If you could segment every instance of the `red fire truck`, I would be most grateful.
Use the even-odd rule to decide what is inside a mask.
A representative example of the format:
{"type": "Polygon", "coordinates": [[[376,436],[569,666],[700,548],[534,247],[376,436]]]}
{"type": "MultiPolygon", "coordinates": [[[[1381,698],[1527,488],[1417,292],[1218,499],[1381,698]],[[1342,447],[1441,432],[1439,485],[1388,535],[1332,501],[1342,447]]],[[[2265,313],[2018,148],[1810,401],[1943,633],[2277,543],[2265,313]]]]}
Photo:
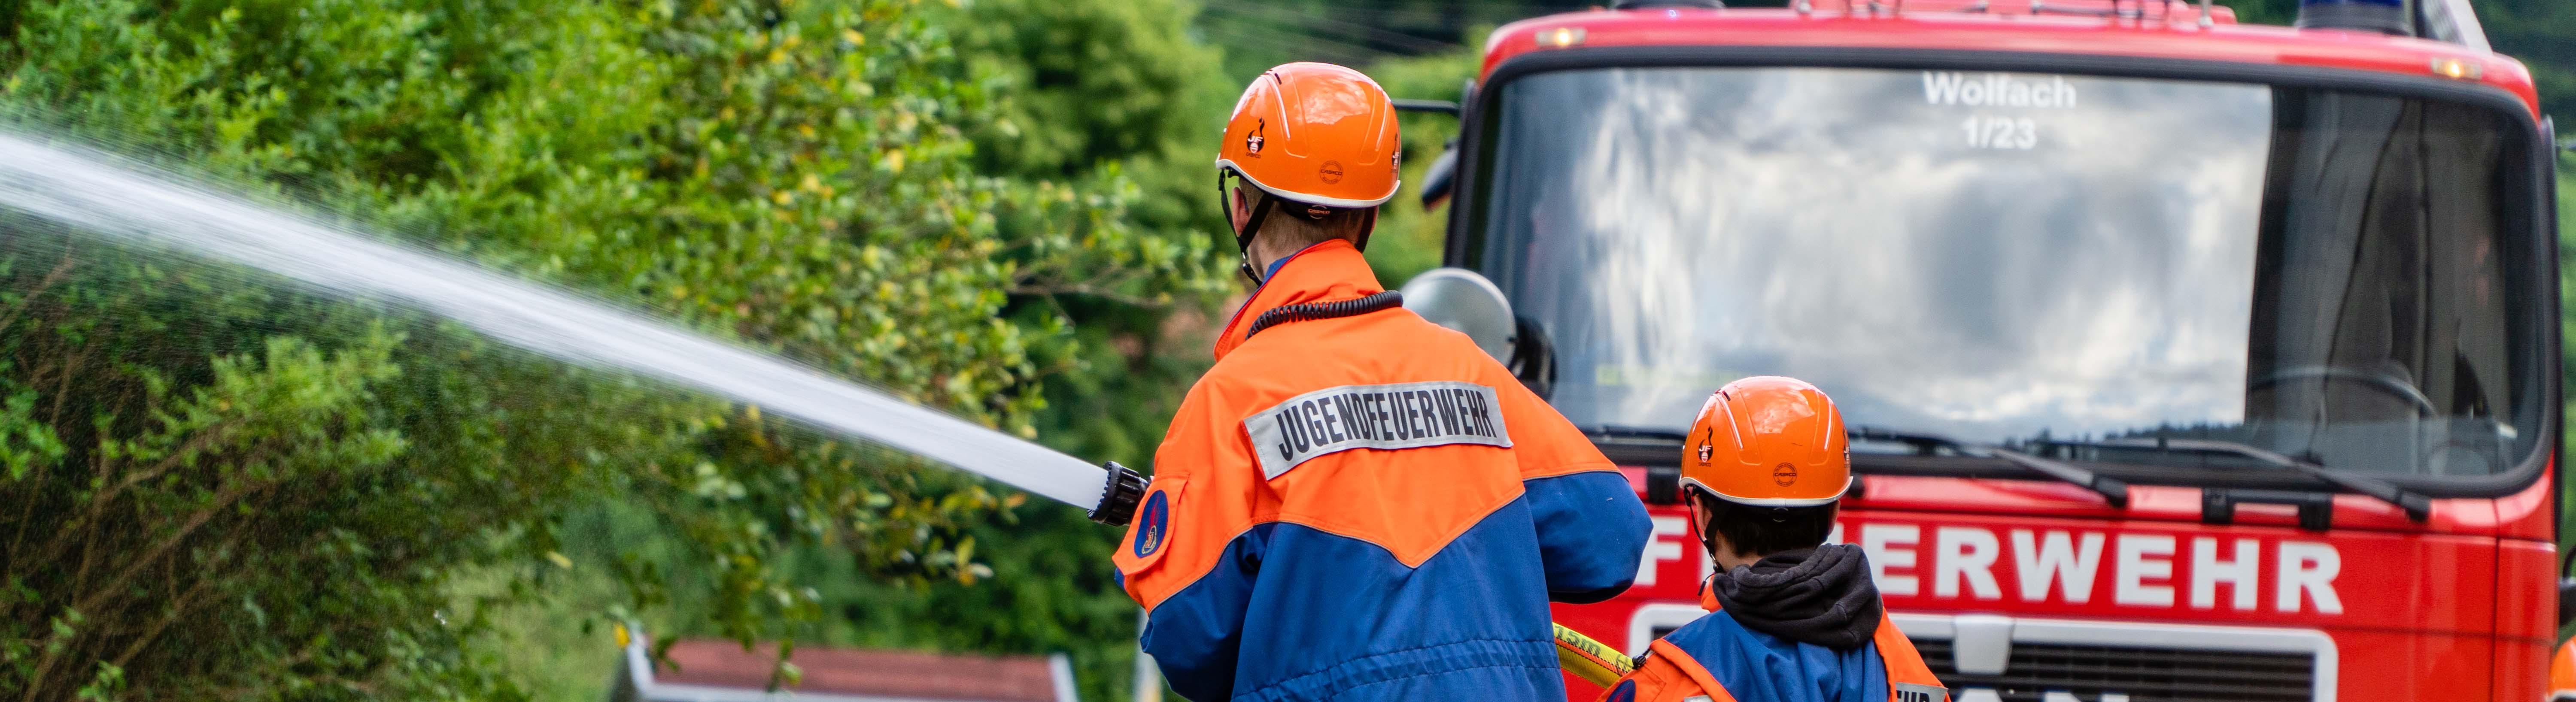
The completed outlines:
{"type": "MultiPolygon", "coordinates": [[[[1835,538],[1866,548],[1894,617],[1960,701],[2544,699],[2557,619],[2559,332],[2552,138],[2523,65],[2491,51],[2463,0],[2313,2],[2295,27],[2245,25],[2208,4],[2074,0],[1797,0],[1793,8],[1747,9],[1646,1],[1522,21],[1496,30],[1460,112],[1461,138],[1434,166],[1427,197],[1451,198],[1446,266],[1407,285],[1408,306],[1474,335],[1622,463],[1653,507],[1655,535],[1632,591],[1611,603],[1557,607],[1557,620],[1630,653],[1693,617],[1706,563],[1673,496],[1683,428],[1712,389],[1738,376],[1788,374],[1826,388],[1853,422],[1856,481],[1835,538]]],[[[1599,690],[1569,677],[1574,699],[1599,690]]]]}

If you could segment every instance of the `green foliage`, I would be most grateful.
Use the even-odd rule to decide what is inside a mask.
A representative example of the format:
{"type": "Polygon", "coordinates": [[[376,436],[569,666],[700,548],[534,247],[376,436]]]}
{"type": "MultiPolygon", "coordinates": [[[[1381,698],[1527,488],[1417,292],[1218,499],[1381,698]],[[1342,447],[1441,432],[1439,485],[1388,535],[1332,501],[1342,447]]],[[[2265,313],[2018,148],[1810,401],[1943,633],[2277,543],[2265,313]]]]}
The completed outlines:
{"type": "Polygon", "coordinates": [[[2542,0],[2483,0],[2473,4],[2495,49],[2523,61],[2531,70],[2542,101],[2542,112],[2558,117],[2561,131],[2567,130],[2566,121],[2576,120],[2576,7],[2567,3],[2542,0]]]}
{"type": "MultiPolygon", "coordinates": [[[[2576,348],[2576,154],[2562,153],[2558,160],[2558,176],[2556,196],[2559,217],[2557,227],[2559,241],[2558,254],[2561,277],[2560,291],[2562,316],[2562,382],[2576,379],[2576,354],[2567,350],[2576,348]]],[[[2576,427],[2562,419],[2562,430],[2570,439],[2576,439],[2576,427]]],[[[2576,508],[2561,510],[2572,520],[2576,520],[2576,508]]],[[[2562,528],[2561,534],[2576,534],[2576,529],[2562,528]]],[[[2576,401],[2571,401],[2566,410],[2576,411],[2576,401]]],[[[2576,490],[2564,497],[2576,500],[2576,490]]]]}
{"type": "MultiPolygon", "coordinates": [[[[1027,2],[995,0],[970,4],[959,37],[961,51],[987,69],[983,86],[1022,101],[994,113],[974,130],[979,164],[997,173],[1129,190],[1125,220],[1137,230],[1212,262],[1222,228],[1211,202],[1205,140],[1229,106],[1233,90],[1207,68],[1214,53],[1184,36],[1188,7],[1169,2],[1027,2]]],[[[1116,545],[1117,531],[1092,525],[1070,510],[1040,506],[970,526],[977,561],[989,564],[995,577],[968,586],[892,587],[865,576],[826,550],[805,548],[778,560],[800,581],[815,584],[814,598],[827,619],[816,639],[835,643],[1021,653],[1070,652],[1085,699],[1104,699],[1123,694],[1134,646],[1135,608],[1112,583],[1105,553],[1116,545]]],[[[1179,393],[1208,361],[1203,340],[1189,333],[1213,314],[1211,294],[1233,290],[1229,269],[1211,266],[1187,278],[1200,286],[1166,301],[1120,292],[1117,279],[1070,280],[1042,305],[1017,305],[1012,315],[1053,314],[1075,320],[1072,351],[1039,391],[1044,405],[1031,416],[1039,439],[1071,454],[1145,468],[1179,393]]],[[[634,521],[603,513],[590,527],[614,531],[634,521]]],[[[675,616],[687,620],[690,602],[673,606],[675,616]]],[[[645,535],[602,539],[632,543],[645,535]]]]}
{"type": "MultiPolygon", "coordinates": [[[[1212,71],[1218,51],[1192,41],[1185,32],[1194,9],[1182,0],[980,0],[971,4],[959,41],[992,87],[1013,96],[975,129],[979,161],[990,170],[1029,178],[1122,179],[1136,187],[1127,212],[1133,225],[1193,251],[1230,254],[1230,240],[1219,239],[1225,226],[1214,203],[1210,148],[1240,86],[1212,71]]],[[[1231,291],[1223,270],[1202,270],[1200,294],[1231,291]]],[[[1105,295],[1109,301],[1140,303],[1105,295]]]]}
{"type": "MultiPolygon", "coordinates": [[[[1457,117],[1434,114],[1408,114],[1402,117],[1404,191],[1382,211],[1380,224],[1367,253],[1382,282],[1395,286],[1441,263],[1448,221],[1446,200],[1426,209],[1420,197],[1429,166],[1453,144],[1459,126],[1457,117]]],[[[1461,49],[1446,53],[1381,61],[1366,69],[1393,97],[1457,101],[1463,98],[1466,81],[1477,76],[1483,58],[1479,51],[1461,49]]],[[[1470,44],[1481,45],[1484,38],[1479,33],[1470,44]]]]}
{"type": "Polygon", "coordinates": [[[978,67],[1011,87],[1016,99],[986,123],[979,137],[988,146],[981,158],[1001,171],[1028,174],[1077,174],[1100,162],[1156,151],[1180,132],[1210,132],[1192,109],[1215,78],[1206,69],[1216,58],[1215,50],[1193,43],[1182,31],[1189,9],[1171,0],[1111,3],[1032,0],[978,0],[960,38],[978,67]]]}
{"type": "Polygon", "coordinates": [[[1227,45],[1226,76],[1238,82],[1250,79],[1264,68],[1290,61],[1321,61],[1370,68],[1405,59],[1476,51],[1481,45],[1481,35],[1490,28],[1519,19],[1605,6],[1606,2],[1502,0],[1205,0],[1206,11],[1196,23],[1212,40],[1227,45]]]}
{"type": "MultiPolygon", "coordinates": [[[[1137,384],[1130,428],[1164,380],[1102,380],[1139,361],[1112,344],[1225,284],[1194,215],[1129,210],[1148,191],[1180,182],[1163,138],[1206,100],[1185,78],[1209,58],[1152,6],[1054,4],[1008,35],[969,21],[968,10],[902,1],[564,2],[530,0],[111,0],[0,4],[0,107],[11,119],[148,154],[276,201],[307,201],[422,245],[590,292],[1029,436],[1050,416],[1043,382],[1137,384]],[[1102,89],[1145,94],[1082,125],[1035,122],[1102,89]],[[1057,53],[1136,66],[1076,75],[1026,58],[1057,53]],[[1078,22],[1101,36],[1050,34],[1044,25],[1078,22]]],[[[0,224],[0,458],[5,614],[0,614],[0,689],[26,698],[509,699],[528,692],[493,642],[499,619],[572,583],[605,581],[622,604],[577,610],[653,618],[674,633],[1026,650],[1084,649],[1086,663],[1113,667],[1133,612],[1104,581],[1103,533],[1059,508],[1027,508],[977,481],[795,429],[742,408],[532,358],[428,319],[300,293],[243,272],[113,248],[26,221],[0,224]],[[1038,628],[966,607],[1003,596],[1067,615],[1038,628]],[[976,626],[873,629],[891,613],[967,616],[976,626]],[[624,530],[564,537],[600,515],[618,515],[624,530]],[[881,609],[824,594],[876,594],[881,609]]]]}
{"type": "MultiPolygon", "coordinates": [[[[1203,367],[1216,296],[1234,289],[1207,162],[1223,114],[1253,71],[1295,58],[1360,62],[1398,97],[1453,99],[1478,62],[1479,28],[1564,7],[1512,3],[1189,0],[707,0],[0,0],[0,117],[139,154],[275,202],[301,202],[432,248],[650,312],[1094,458],[1145,463],[1181,388],[1203,367]]],[[[1117,534],[975,480],[797,429],[745,408],[527,356],[430,319],[303,293],[239,271],[107,246],[37,223],[0,218],[0,585],[0,699],[497,699],[589,695],[543,665],[605,659],[609,618],[645,620],[656,634],[1074,655],[1087,699],[1121,688],[1136,621],[1101,557],[1117,534]]],[[[2555,44],[2568,13],[2547,2],[2480,3],[2500,47],[2532,62],[2554,107],[2572,94],[2555,44]]],[[[1437,264],[1446,221],[1408,189],[1385,213],[1369,254],[1389,285],[1437,264]]],[[[1416,185],[1457,126],[1451,117],[1406,116],[1406,181],[1416,185]]]]}
{"type": "MultiPolygon", "coordinates": [[[[2562,446],[2576,442],[2576,425],[2571,425],[2564,419],[2569,411],[2576,411],[2576,402],[2564,397],[2564,383],[2576,378],[2576,353],[2569,353],[2567,349],[2576,348],[2576,313],[2569,312],[2576,309],[2576,154],[2562,153],[2557,163],[2558,175],[2556,197],[2558,208],[2558,263],[2561,275],[2560,293],[2562,316],[2561,353],[2562,375],[2562,400],[2568,403],[2562,407],[2562,446]]],[[[2562,540],[2576,534],[2576,491],[2562,490],[2559,496],[2559,524],[2556,532],[2562,540]]],[[[2558,626],[2555,640],[2564,641],[2576,634],[2576,621],[2558,626]]]]}
{"type": "MultiPolygon", "coordinates": [[[[2494,50],[2522,61],[2531,71],[2541,98],[2543,114],[2559,115],[2563,119],[2576,119],[2576,6],[2554,0],[2478,0],[2471,4],[2494,50]]],[[[2298,15],[2299,0],[2233,0],[2220,3],[2236,11],[2239,20],[2248,24],[2292,25],[2298,15]]]]}
{"type": "MultiPolygon", "coordinates": [[[[437,613],[447,604],[438,565],[496,556],[478,521],[531,522],[565,485],[533,467],[477,455],[494,447],[466,440],[421,445],[447,419],[404,410],[433,396],[464,408],[492,408],[494,399],[463,383],[410,377],[398,355],[449,350],[358,317],[315,319],[315,327],[339,330],[328,346],[291,336],[244,333],[265,314],[322,311],[276,298],[225,296],[216,304],[187,305],[219,281],[149,264],[99,264],[64,250],[52,270],[9,281],[11,289],[34,290],[0,311],[12,323],[0,332],[0,394],[38,397],[40,403],[9,405],[8,424],[41,423],[61,442],[5,484],[8,600],[0,606],[0,677],[27,699],[234,696],[313,698],[371,693],[440,696],[440,690],[506,692],[507,685],[483,675],[458,642],[478,625],[442,621],[437,613]],[[124,324],[135,308],[202,311],[183,325],[124,324]]],[[[549,456],[535,451],[506,457],[540,462],[549,456]]]]}

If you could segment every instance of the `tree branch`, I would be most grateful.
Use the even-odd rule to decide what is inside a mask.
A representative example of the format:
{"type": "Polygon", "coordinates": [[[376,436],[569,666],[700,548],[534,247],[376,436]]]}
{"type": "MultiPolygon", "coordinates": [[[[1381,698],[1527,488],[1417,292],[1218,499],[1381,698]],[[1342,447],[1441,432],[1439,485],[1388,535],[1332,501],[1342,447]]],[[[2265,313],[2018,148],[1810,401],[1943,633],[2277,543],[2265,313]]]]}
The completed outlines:
{"type": "Polygon", "coordinates": [[[1059,284],[1045,283],[1022,283],[1009,290],[1010,294],[1052,297],[1063,295],[1075,295],[1096,297],[1148,309],[1159,309],[1169,306],[1170,302],[1161,302],[1125,293],[1118,292],[1088,283],[1059,284]]]}
{"type": "Polygon", "coordinates": [[[178,547],[190,534],[243,497],[274,485],[274,482],[241,487],[218,494],[213,503],[191,515],[176,532],[164,539],[143,556],[133,561],[112,579],[82,599],[74,609],[87,610],[103,602],[146,566],[152,564],[178,547]]]}
{"type": "Polygon", "coordinates": [[[11,308],[6,316],[0,316],[0,331],[9,328],[26,309],[32,306],[33,302],[46,291],[61,280],[73,266],[74,262],[70,252],[66,249],[62,262],[31,288],[21,302],[11,308]]]}
{"type": "MultiPolygon", "coordinates": [[[[102,511],[107,501],[128,488],[159,476],[175,468],[189,455],[204,448],[208,444],[230,435],[231,431],[242,423],[243,419],[235,418],[216,422],[196,431],[186,442],[149,468],[131,473],[127,478],[93,496],[88,510],[94,513],[102,511]]],[[[105,480],[107,464],[102,463],[98,465],[101,481],[105,480]]]]}
{"type": "Polygon", "coordinates": [[[122,668],[148,644],[153,641],[171,624],[183,618],[196,596],[202,593],[214,579],[210,577],[201,577],[183,593],[173,600],[170,611],[158,620],[115,657],[109,664],[122,668]]]}

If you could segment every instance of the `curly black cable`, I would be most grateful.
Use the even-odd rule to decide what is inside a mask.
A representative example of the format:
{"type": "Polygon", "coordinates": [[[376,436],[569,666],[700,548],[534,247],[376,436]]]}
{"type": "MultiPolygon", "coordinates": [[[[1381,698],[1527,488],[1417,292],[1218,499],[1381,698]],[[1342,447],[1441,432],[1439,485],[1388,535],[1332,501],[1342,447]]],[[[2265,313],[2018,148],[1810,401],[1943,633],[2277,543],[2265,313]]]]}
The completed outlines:
{"type": "Polygon", "coordinates": [[[1402,303],[1401,293],[1395,291],[1385,291],[1360,298],[1329,302],[1284,305],[1265,312],[1255,319],[1246,335],[1247,339],[1272,326],[1284,323],[1354,316],[1399,307],[1402,303]]]}

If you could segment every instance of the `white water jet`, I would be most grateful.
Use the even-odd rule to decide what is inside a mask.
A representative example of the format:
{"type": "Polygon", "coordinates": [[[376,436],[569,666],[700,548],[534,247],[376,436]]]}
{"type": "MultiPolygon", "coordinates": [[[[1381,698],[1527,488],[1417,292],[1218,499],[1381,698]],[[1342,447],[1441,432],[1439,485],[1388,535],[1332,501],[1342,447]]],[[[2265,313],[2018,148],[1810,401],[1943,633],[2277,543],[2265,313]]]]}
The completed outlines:
{"type": "Polygon", "coordinates": [[[567,292],[515,279],[449,258],[368,238],[131,165],[111,155],[0,131],[0,206],[127,241],[169,248],[266,270],[332,293],[404,302],[456,321],[501,341],[573,363],[632,371],[749,404],[835,432],[852,435],[980,474],[1086,510],[1099,502],[1105,475],[1101,468],[1039,445],[910,403],[792,362],[729,344],[567,292]]]}

